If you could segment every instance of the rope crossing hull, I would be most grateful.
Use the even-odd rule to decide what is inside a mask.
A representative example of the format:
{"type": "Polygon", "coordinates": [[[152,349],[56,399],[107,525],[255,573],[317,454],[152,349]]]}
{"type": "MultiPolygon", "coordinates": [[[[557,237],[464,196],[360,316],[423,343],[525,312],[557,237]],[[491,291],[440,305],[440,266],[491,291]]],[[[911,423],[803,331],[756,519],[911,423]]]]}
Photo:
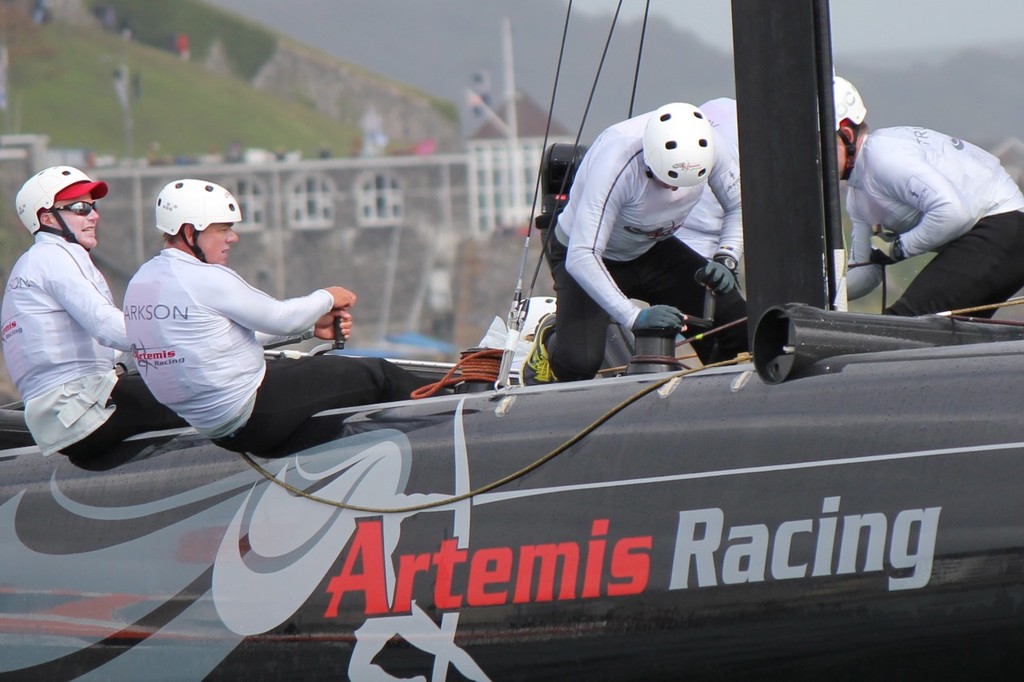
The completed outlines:
{"type": "Polygon", "coordinates": [[[735,678],[782,674],[790,678],[871,679],[901,675],[996,676],[1024,642],[1024,523],[1018,503],[1024,433],[1019,414],[1024,345],[1005,342],[848,355],[820,360],[797,378],[776,384],[760,380],[751,364],[686,373],[643,374],[571,384],[458,394],[317,415],[295,436],[291,454],[276,459],[242,458],[188,431],[146,435],[86,463],[39,455],[13,426],[2,433],[8,448],[0,452],[0,678],[65,679],[85,674],[141,680],[159,664],[178,680],[254,676],[364,679],[375,674],[436,679],[563,679],[567,673],[588,679],[735,678]]]}

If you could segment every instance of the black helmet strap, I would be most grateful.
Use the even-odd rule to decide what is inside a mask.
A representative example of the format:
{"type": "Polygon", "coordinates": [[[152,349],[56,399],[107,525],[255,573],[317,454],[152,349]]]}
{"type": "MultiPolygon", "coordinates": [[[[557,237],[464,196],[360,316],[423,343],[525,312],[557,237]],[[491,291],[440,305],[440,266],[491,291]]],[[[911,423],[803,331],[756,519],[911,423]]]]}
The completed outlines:
{"type": "Polygon", "coordinates": [[[206,263],[208,262],[204,254],[198,244],[198,237],[200,231],[195,228],[195,226],[187,223],[181,227],[181,235],[184,242],[200,262],[206,263]],[[193,230],[194,240],[190,241],[186,230],[186,226],[191,226],[193,230]]]}
{"type": "Polygon", "coordinates": [[[54,216],[60,226],[59,230],[55,227],[44,225],[40,222],[40,227],[38,231],[53,234],[61,237],[71,244],[78,244],[77,239],[72,231],[68,227],[58,209],[51,208],[46,211],[54,216]]]}

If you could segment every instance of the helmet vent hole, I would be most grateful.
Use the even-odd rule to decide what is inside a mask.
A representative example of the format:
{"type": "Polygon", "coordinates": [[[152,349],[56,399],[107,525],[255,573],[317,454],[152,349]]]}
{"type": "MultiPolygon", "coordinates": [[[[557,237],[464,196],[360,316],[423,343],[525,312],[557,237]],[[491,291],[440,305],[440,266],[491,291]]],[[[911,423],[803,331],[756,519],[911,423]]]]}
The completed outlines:
{"type": "Polygon", "coordinates": [[[706,174],[707,170],[706,168],[703,168],[697,173],[698,177],[702,177],[706,174]]]}
{"type": "Polygon", "coordinates": [[[71,174],[69,170],[63,170],[61,173],[62,175],[67,176],[71,174]]]}
{"type": "Polygon", "coordinates": [[[184,187],[184,184],[180,182],[179,182],[174,185],[174,186],[176,189],[180,189],[184,187]]]}
{"type": "Polygon", "coordinates": [[[703,138],[698,141],[699,146],[704,147],[704,148],[708,147],[708,140],[703,138]]]}
{"type": "Polygon", "coordinates": [[[701,111],[694,111],[693,114],[695,118],[702,119],[704,118],[701,111]]]}
{"type": "Polygon", "coordinates": [[[677,142],[675,141],[667,141],[665,144],[665,148],[669,150],[672,150],[677,148],[677,142]]]}
{"type": "Polygon", "coordinates": [[[663,122],[670,120],[672,118],[672,114],[670,113],[665,113],[660,116],[659,120],[663,122]]]}
{"type": "Polygon", "coordinates": [[[208,192],[212,192],[215,190],[214,189],[211,185],[207,185],[203,188],[208,192]]]}
{"type": "Polygon", "coordinates": [[[667,172],[668,176],[674,179],[678,178],[678,174],[675,170],[671,170],[667,172]]]}
{"type": "Polygon", "coordinates": [[[229,203],[229,210],[233,211],[237,209],[233,203],[229,203]]]}

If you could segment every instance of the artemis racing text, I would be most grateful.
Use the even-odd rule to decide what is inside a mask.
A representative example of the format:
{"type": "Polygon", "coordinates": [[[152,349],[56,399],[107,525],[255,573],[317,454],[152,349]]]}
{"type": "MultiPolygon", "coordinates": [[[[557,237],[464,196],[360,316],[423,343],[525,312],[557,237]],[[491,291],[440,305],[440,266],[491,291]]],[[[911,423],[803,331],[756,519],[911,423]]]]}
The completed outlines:
{"type": "MultiPolygon", "coordinates": [[[[373,518],[360,520],[342,559],[340,572],[328,581],[326,591],[331,595],[324,617],[337,618],[347,595],[370,616],[410,613],[416,586],[433,585],[433,604],[440,610],[635,595],[647,590],[655,546],[652,534],[609,538],[610,519],[594,519],[588,540],[505,547],[459,548],[457,539],[443,540],[435,552],[386,557],[382,521],[373,518]],[[389,598],[386,575],[392,560],[395,575],[393,600],[389,598]]],[[[941,507],[902,510],[891,520],[882,512],[838,516],[841,497],[823,499],[820,518],[783,521],[773,528],[766,524],[726,526],[722,508],[679,511],[668,590],[673,590],[887,571],[889,591],[922,588],[930,581],[941,507]]]]}
{"type": "Polygon", "coordinates": [[[670,590],[759,582],[769,579],[782,580],[884,571],[886,561],[893,571],[887,580],[890,591],[922,588],[930,581],[941,507],[902,510],[891,522],[883,512],[839,516],[840,496],[823,499],[820,518],[784,521],[773,529],[764,524],[740,525],[726,528],[723,509],[711,508],[680,512],[671,577],[670,590]],[[861,540],[866,544],[861,553],[861,540]]]}
{"type": "Polygon", "coordinates": [[[414,584],[424,580],[434,585],[434,605],[441,610],[454,610],[464,607],[489,606],[638,594],[646,588],[650,572],[651,536],[624,537],[613,541],[608,539],[609,519],[593,520],[590,539],[583,543],[571,541],[558,543],[459,550],[456,539],[444,540],[436,552],[395,556],[396,575],[393,605],[389,609],[386,579],[383,526],[378,518],[358,522],[339,574],[329,581],[327,591],[332,595],[324,616],[336,619],[344,596],[351,593],[360,594],[367,616],[411,612],[414,584]],[[455,581],[456,573],[468,575],[464,581],[455,581]],[[456,582],[466,585],[464,590],[456,589],[456,582]]]}

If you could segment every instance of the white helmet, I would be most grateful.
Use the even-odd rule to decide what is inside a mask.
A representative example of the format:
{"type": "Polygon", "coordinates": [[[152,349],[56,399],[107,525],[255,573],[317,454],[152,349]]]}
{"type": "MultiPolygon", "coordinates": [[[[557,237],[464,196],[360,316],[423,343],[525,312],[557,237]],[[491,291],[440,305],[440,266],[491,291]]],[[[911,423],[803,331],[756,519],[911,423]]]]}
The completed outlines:
{"type": "Polygon", "coordinates": [[[107,195],[108,189],[107,183],[100,181],[93,181],[87,174],[76,168],[69,166],[55,166],[44,169],[27,180],[16,196],[16,209],[22,222],[33,235],[40,228],[39,211],[52,208],[56,200],[91,194],[93,199],[100,199],[107,195]],[[76,186],[74,192],[63,192],[72,186],[76,186]]]}
{"type": "Polygon", "coordinates": [[[837,132],[843,121],[848,119],[857,126],[866,120],[867,111],[863,101],[857,89],[845,78],[834,76],[834,94],[836,125],[837,132]]]}
{"type": "Polygon", "coordinates": [[[701,110],[693,105],[684,103],[669,103],[652,113],[646,125],[643,140],[644,161],[653,174],[664,183],[676,187],[691,187],[706,181],[713,165],[715,156],[712,126],[701,110]]]}
{"type": "Polygon", "coordinates": [[[213,223],[236,223],[242,220],[237,200],[227,189],[214,183],[196,179],[180,179],[167,184],[161,191],[156,201],[156,227],[167,234],[176,235],[183,224],[192,224],[197,231],[201,231],[213,223]]]}

